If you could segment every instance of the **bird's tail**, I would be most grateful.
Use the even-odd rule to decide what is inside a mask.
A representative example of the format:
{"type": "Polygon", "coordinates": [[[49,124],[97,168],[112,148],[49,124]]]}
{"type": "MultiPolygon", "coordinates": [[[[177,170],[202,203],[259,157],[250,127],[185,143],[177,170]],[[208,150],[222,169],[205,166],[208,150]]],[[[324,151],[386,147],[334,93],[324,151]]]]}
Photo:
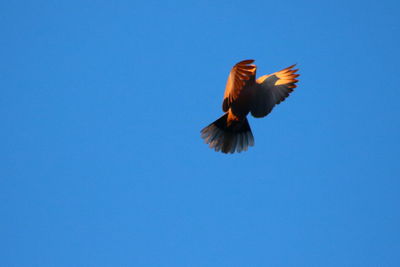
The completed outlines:
{"type": "Polygon", "coordinates": [[[234,121],[229,124],[229,127],[227,122],[228,118],[228,112],[221,117],[203,129],[201,131],[201,136],[209,146],[217,151],[220,151],[224,153],[232,153],[244,151],[248,150],[248,146],[254,146],[254,138],[249,124],[247,118],[243,120],[239,121],[234,121]]]}

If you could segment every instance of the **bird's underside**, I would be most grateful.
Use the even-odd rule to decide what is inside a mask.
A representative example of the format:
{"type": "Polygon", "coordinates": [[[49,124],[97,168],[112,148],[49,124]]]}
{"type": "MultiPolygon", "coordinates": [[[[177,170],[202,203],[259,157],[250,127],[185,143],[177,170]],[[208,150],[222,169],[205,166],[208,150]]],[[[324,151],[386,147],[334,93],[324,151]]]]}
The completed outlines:
{"type": "Polygon", "coordinates": [[[232,69],[228,77],[222,107],[225,114],[217,120],[203,129],[201,132],[201,136],[209,146],[217,151],[225,153],[232,153],[246,151],[248,147],[254,145],[254,139],[247,118],[249,112],[255,117],[260,118],[269,114],[275,106],[286,99],[296,86],[298,74],[296,74],[297,69],[293,69],[294,65],[269,75],[265,75],[256,79],[256,65],[253,64],[254,60],[245,60],[236,64],[232,69]]]}

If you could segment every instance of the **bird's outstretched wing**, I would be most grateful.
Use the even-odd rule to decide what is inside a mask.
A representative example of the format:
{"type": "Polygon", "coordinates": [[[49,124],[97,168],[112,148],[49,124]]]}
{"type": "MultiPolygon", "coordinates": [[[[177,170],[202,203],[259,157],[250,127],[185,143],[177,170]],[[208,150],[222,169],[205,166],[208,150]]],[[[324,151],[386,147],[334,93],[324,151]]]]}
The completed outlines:
{"type": "Polygon", "coordinates": [[[270,113],[275,106],[285,100],[294,89],[298,81],[296,78],[301,75],[295,73],[299,70],[292,68],[296,65],[293,65],[275,73],[269,75],[265,75],[257,79],[253,94],[251,106],[251,113],[253,116],[258,118],[263,117],[270,113]]]}
{"type": "Polygon", "coordinates": [[[223,104],[223,112],[227,112],[232,103],[237,99],[241,91],[249,80],[255,78],[256,70],[256,66],[253,64],[254,60],[243,60],[235,65],[232,69],[230,73],[228,78],[224,95],[223,104]]]}

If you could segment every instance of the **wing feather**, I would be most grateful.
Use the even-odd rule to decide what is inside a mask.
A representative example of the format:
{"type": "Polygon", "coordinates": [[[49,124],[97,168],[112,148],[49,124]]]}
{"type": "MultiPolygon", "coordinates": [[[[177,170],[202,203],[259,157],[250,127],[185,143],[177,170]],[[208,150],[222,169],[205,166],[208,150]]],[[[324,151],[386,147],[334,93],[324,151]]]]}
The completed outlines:
{"type": "Polygon", "coordinates": [[[223,112],[227,112],[232,103],[237,99],[241,91],[244,87],[247,81],[255,77],[256,71],[256,66],[253,64],[254,60],[243,60],[235,65],[231,70],[228,78],[225,90],[223,102],[223,112]]]}
{"type": "Polygon", "coordinates": [[[301,75],[296,73],[299,69],[293,69],[296,64],[295,64],[282,70],[272,74],[262,76],[256,80],[256,86],[254,91],[252,103],[251,108],[251,114],[255,117],[263,117],[270,113],[274,107],[276,105],[280,103],[286,99],[296,86],[298,79],[295,79],[301,75]]]}

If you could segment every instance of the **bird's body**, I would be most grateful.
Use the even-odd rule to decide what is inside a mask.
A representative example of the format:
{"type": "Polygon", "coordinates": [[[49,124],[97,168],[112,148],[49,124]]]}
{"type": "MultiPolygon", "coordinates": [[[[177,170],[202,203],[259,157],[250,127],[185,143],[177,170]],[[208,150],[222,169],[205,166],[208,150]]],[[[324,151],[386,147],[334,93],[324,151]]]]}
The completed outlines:
{"type": "Polygon", "coordinates": [[[254,117],[259,118],[266,116],[272,111],[273,107],[283,101],[293,90],[296,86],[297,78],[300,74],[295,74],[297,70],[293,70],[294,65],[275,73],[268,75],[264,75],[256,80],[256,66],[253,64],[254,60],[245,60],[236,64],[230,72],[226,86],[222,107],[225,114],[220,118],[202,130],[202,137],[209,146],[217,151],[225,153],[231,153],[245,151],[248,147],[254,145],[254,138],[247,120],[247,116],[250,112],[254,117]]]}

